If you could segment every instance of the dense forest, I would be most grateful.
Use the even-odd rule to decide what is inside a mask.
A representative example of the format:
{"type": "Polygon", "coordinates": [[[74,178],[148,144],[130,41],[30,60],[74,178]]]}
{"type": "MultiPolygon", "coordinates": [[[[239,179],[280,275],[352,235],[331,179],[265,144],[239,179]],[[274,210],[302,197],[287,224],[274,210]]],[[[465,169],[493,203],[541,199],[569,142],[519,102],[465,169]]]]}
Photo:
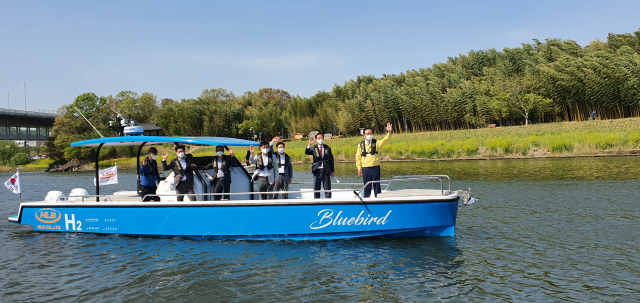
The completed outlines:
{"type": "MultiPolygon", "coordinates": [[[[53,131],[54,140],[46,144],[46,151],[56,159],[89,158],[94,150],[69,147],[71,142],[98,137],[78,113],[78,109],[106,136],[116,136],[115,132],[107,128],[108,122],[114,119],[116,111],[133,120],[140,122],[157,122],[169,136],[220,136],[248,138],[252,128],[266,137],[299,133],[306,134],[312,131],[333,132],[335,123],[338,131],[348,135],[356,134],[361,127],[373,127],[375,131],[382,132],[386,121],[398,126],[396,130],[423,131],[484,127],[488,124],[509,125],[526,125],[532,123],[585,120],[593,110],[601,119],[609,119],[640,116],[640,29],[632,34],[609,34],[606,41],[596,40],[583,47],[571,40],[547,39],[543,42],[536,40],[516,48],[494,49],[474,51],[448,58],[447,62],[395,75],[360,76],[341,85],[336,84],[330,92],[322,91],[310,97],[293,96],[280,89],[265,88],[238,96],[224,89],[205,89],[198,98],[181,100],[159,99],[152,93],[121,92],[114,96],[101,97],[89,92],[78,96],[71,106],[61,106],[53,131]]],[[[128,148],[114,148],[105,151],[104,156],[109,157],[131,154],[133,150],[128,148]]]]}

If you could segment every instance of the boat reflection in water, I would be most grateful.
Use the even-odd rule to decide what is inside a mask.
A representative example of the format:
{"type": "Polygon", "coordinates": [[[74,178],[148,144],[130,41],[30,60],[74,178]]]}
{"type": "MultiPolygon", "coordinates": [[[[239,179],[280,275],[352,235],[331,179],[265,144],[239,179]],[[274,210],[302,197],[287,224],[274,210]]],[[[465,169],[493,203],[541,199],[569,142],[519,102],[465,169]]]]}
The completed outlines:
{"type": "MultiPolygon", "coordinates": [[[[419,175],[395,177],[389,180],[371,181],[380,183],[387,188],[376,198],[362,198],[361,193],[364,187],[357,183],[354,189],[333,189],[331,199],[313,199],[314,190],[302,188],[288,190],[288,199],[259,200],[249,174],[245,167],[232,167],[232,177],[230,200],[214,201],[212,191],[209,181],[214,170],[194,172],[194,188],[198,201],[177,202],[177,197],[168,180],[173,180],[172,174],[159,184],[157,195],[161,197],[161,202],[143,202],[136,192],[124,191],[102,196],[96,184],[96,195],[90,195],[85,191],[81,190],[70,196],[54,195],[45,201],[21,203],[17,216],[8,217],[10,223],[32,225],[37,231],[92,233],[182,237],[237,239],[291,239],[295,240],[318,239],[334,239],[368,237],[401,237],[454,236],[458,208],[471,200],[470,191],[451,191],[449,177],[444,175],[419,175]],[[440,189],[405,189],[389,190],[390,184],[400,188],[403,182],[430,181],[439,181],[440,189]]],[[[187,137],[125,136],[74,142],[72,146],[97,147],[96,164],[102,146],[139,146],[138,153],[147,145],[170,143],[181,144],[238,146],[259,145],[254,141],[216,137],[187,137]]],[[[191,162],[198,165],[208,164],[213,157],[192,157],[191,162]]]]}

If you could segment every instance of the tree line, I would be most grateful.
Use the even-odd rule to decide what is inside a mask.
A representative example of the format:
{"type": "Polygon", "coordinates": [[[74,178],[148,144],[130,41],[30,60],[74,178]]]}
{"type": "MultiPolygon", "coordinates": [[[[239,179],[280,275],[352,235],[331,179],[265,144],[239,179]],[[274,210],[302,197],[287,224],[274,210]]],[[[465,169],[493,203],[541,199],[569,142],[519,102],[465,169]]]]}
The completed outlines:
{"type": "MultiPolygon", "coordinates": [[[[606,41],[594,40],[584,47],[571,40],[547,39],[543,42],[538,40],[513,48],[478,50],[448,58],[447,62],[395,75],[359,76],[340,85],[336,84],[331,91],[321,91],[310,97],[293,96],[284,90],[269,88],[237,95],[222,88],[206,89],[196,98],[179,100],[165,99],[160,100],[152,93],[121,92],[114,96],[101,97],[89,92],[78,96],[71,106],[61,107],[53,129],[53,141],[46,143],[48,153],[59,159],[90,158],[94,150],[69,147],[72,142],[98,136],[76,112],[80,111],[106,136],[116,136],[115,132],[107,128],[108,122],[114,119],[116,111],[133,120],[140,122],[156,122],[168,136],[216,136],[250,138],[252,131],[261,132],[266,137],[299,133],[306,134],[314,130],[332,133],[334,128],[347,135],[354,135],[363,127],[371,127],[377,132],[382,132],[386,122],[394,123],[397,130],[424,131],[451,129],[479,128],[489,124],[507,125],[584,120],[594,111],[601,119],[608,119],[640,116],[640,30],[630,34],[609,34],[606,41]]],[[[111,148],[103,152],[106,158],[133,154],[133,148],[111,148]]]]}

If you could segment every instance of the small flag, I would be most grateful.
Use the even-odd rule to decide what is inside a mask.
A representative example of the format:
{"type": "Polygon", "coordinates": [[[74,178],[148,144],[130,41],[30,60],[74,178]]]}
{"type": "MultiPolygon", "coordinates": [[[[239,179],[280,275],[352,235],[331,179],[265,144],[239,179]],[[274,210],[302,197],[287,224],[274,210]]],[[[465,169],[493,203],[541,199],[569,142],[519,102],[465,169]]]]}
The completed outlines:
{"type": "MultiPolygon", "coordinates": [[[[102,186],[112,184],[118,184],[117,171],[117,166],[116,166],[105,169],[99,171],[99,182],[100,186],[102,186]]],[[[94,177],[94,186],[96,183],[96,181],[94,177]]]]}
{"type": "Polygon", "coordinates": [[[19,194],[21,193],[20,180],[19,171],[18,171],[8,180],[4,183],[5,187],[11,191],[15,194],[19,194]]]}

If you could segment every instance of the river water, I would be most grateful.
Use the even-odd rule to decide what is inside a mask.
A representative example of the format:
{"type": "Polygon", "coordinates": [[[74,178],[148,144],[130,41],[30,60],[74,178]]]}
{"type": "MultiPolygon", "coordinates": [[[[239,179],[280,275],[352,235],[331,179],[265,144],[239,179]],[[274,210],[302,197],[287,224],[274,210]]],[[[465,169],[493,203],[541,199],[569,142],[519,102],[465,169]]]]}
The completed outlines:
{"type": "MultiPolygon", "coordinates": [[[[4,218],[17,214],[19,197],[0,188],[0,302],[98,301],[113,302],[167,301],[178,302],[208,301],[213,302],[370,302],[443,301],[454,302],[505,301],[634,302],[640,299],[640,157],[604,158],[420,162],[383,163],[382,176],[417,174],[447,174],[452,176],[452,189],[470,188],[480,201],[459,211],[455,237],[321,241],[244,241],[147,238],[112,235],[45,233],[34,232],[28,227],[9,224],[4,218]]],[[[48,190],[58,189],[66,193],[76,187],[92,188],[93,173],[23,173],[21,177],[25,201],[42,200],[48,190]]],[[[336,175],[343,181],[357,182],[354,163],[336,165],[336,175]]],[[[132,170],[120,174],[121,189],[133,190],[135,177],[132,170]]],[[[296,180],[310,181],[309,165],[295,165],[296,180]]],[[[0,174],[0,181],[8,179],[11,174],[0,174]]],[[[103,189],[115,191],[115,185],[103,189]]]]}

